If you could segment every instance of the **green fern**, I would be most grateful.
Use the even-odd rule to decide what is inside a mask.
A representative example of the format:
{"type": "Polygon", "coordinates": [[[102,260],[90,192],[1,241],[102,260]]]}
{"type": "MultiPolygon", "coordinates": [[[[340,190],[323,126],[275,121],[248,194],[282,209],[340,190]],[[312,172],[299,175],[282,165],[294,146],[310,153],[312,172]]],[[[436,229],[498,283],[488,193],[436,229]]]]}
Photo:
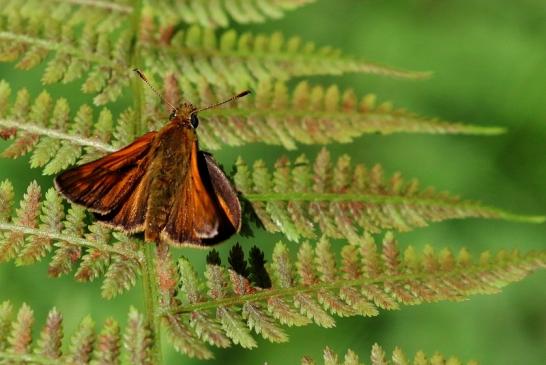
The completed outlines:
{"type": "Polygon", "coordinates": [[[276,162],[274,172],[269,171],[262,160],[255,161],[251,169],[241,158],[236,163],[237,172],[234,178],[237,187],[249,201],[264,227],[271,232],[282,232],[289,240],[297,241],[303,238],[312,238],[317,236],[317,230],[324,235],[334,238],[356,239],[359,230],[363,229],[370,232],[378,232],[384,229],[394,229],[400,231],[406,231],[416,227],[426,226],[428,222],[475,217],[544,223],[545,217],[522,216],[516,215],[472,201],[465,201],[443,192],[437,192],[431,188],[420,190],[416,179],[405,182],[398,172],[389,179],[385,179],[382,167],[378,164],[368,170],[364,165],[351,166],[349,155],[343,155],[335,162],[331,161],[331,156],[327,150],[323,149],[312,164],[305,156],[301,156],[292,163],[287,158],[281,158],[276,162]]]}
{"type": "MultiPolygon", "coordinates": [[[[413,361],[409,360],[403,351],[397,346],[392,353],[392,362],[387,359],[387,355],[383,349],[377,343],[372,346],[371,354],[369,359],[372,365],[422,365],[438,365],[442,364],[451,365],[459,365],[464,364],[458,358],[454,357],[445,358],[442,354],[436,352],[432,357],[428,358],[424,352],[420,351],[416,353],[413,361]]],[[[323,350],[323,365],[361,365],[360,359],[356,353],[349,349],[342,360],[338,354],[328,347],[323,350]]],[[[303,357],[301,363],[303,365],[312,365],[317,364],[311,357],[303,357]]],[[[479,365],[475,360],[467,361],[467,365],[479,365]]]]}
{"type": "MultiPolygon", "coordinates": [[[[474,260],[464,248],[456,255],[448,250],[435,251],[428,245],[421,254],[410,247],[401,252],[391,232],[384,235],[381,248],[372,235],[387,230],[404,231],[446,219],[479,217],[543,223],[544,217],[519,216],[429,189],[420,190],[415,179],[405,183],[398,173],[386,180],[381,166],[352,165],[346,154],[334,162],[324,148],[312,163],[304,155],[292,162],[281,157],[270,171],[260,159],[250,167],[240,158],[236,164],[235,185],[268,232],[282,232],[289,241],[302,241],[294,258],[285,244],[278,242],[268,265],[261,250],[252,250],[248,264],[239,245],[232,248],[228,268],[222,266],[217,252],[201,276],[186,257],[175,261],[165,244],[152,245],[107,229],[93,221],[83,208],[72,204],[67,210],[56,191],[48,189],[43,197],[38,183],[31,183],[17,209],[13,185],[7,180],[0,183],[0,261],[26,265],[48,258],[48,274],[55,277],[73,272],[77,281],[103,279],[102,296],[109,299],[132,288],[139,278],[143,284],[145,311],[143,315],[131,308],[124,332],[114,319],[108,319],[98,333],[91,318],[86,316],[70,339],[64,339],[61,314],[52,309],[37,341],[33,341],[33,311],[24,304],[14,319],[11,303],[0,304],[0,363],[90,364],[157,364],[161,363],[161,333],[166,334],[175,350],[205,360],[215,356],[209,346],[224,348],[235,344],[248,349],[258,346],[255,334],[277,344],[289,341],[283,326],[335,326],[335,317],[379,315],[380,311],[431,302],[463,300],[475,294],[492,294],[546,265],[546,251],[523,253],[504,250],[493,256],[486,251],[474,260]],[[329,239],[346,238],[348,245],[333,248],[329,239]]],[[[262,143],[295,150],[300,144],[350,143],[365,133],[407,133],[491,135],[505,132],[502,128],[440,121],[395,108],[388,102],[376,104],[375,95],[356,96],[351,90],[341,90],[336,84],[327,87],[300,79],[296,85],[288,82],[295,78],[352,73],[364,73],[410,79],[428,77],[428,73],[403,71],[383,66],[293,37],[286,39],[279,31],[271,34],[236,33],[231,24],[254,23],[277,17],[314,0],[166,0],[158,2],[119,0],[0,0],[0,61],[11,62],[22,71],[43,65],[43,84],[81,82],[81,91],[94,95],[94,105],[81,105],[71,111],[67,98],[54,99],[46,90],[33,94],[22,88],[12,98],[10,84],[0,80],[0,138],[13,140],[1,156],[15,158],[30,153],[30,165],[51,176],[72,165],[94,160],[127,144],[146,131],[164,126],[168,113],[157,98],[130,71],[139,66],[172,104],[187,101],[206,106],[248,87],[254,89],[256,95],[224,107],[203,112],[199,134],[201,146],[208,149],[262,143]],[[119,99],[131,85],[131,107],[119,99]],[[120,101],[110,109],[95,106],[120,101]]],[[[418,352],[414,364],[458,363],[435,354],[430,360],[418,352]]],[[[388,364],[385,353],[377,345],[372,349],[371,364],[388,364]]],[[[324,359],[327,364],[339,364],[339,358],[327,348],[324,359]]],[[[409,364],[399,349],[393,352],[393,364],[409,364]]],[[[357,356],[352,351],[345,356],[345,364],[359,364],[357,356]]]]}
{"type": "MultiPolygon", "coordinates": [[[[303,44],[299,38],[293,38],[285,42],[280,32],[270,36],[245,34],[238,36],[234,30],[225,31],[219,37],[214,31],[194,26],[173,35],[172,39],[165,40],[162,33],[153,27],[153,19],[149,19],[150,27],[144,27],[140,36],[143,60],[152,75],[163,75],[174,72],[194,84],[203,79],[215,84],[226,83],[235,87],[254,86],[260,80],[273,77],[284,80],[292,77],[351,72],[370,73],[399,77],[420,78],[427,74],[400,71],[372,64],[350,57],[340,55],[339,51],[326,47],[318,49],[311,43],[303,44]]],[[[42,80],[46,84],[60,81],[67,82],[82,78],[89,69],[81,91],[98,94],[93,101],[99,105],[117,99],[130,79],[132,53],[131,42],[136,35],[127,30],[113,37],[106,30],[99,28],[91,21],[85,25],[82,31],[74,25],[51,19],[46,23],[28,18],[14,10],[0,17],[0,61],[10,61],[19,60],[18,68],[30,69],[43,62],[51,51],[55,55],[48,61],[42,80]]]]}
{"type": "MultiPolygon", "coordinates": [[[[402,110],[393,110],[389,103],[375,106],[375,97],[371,95],[364,97],[357,108],[357,99],[349,89],[341,96],[335,85],[326,90],[316,86],[310,94],[308,84],[304,82],[298,85],[290,97],[284,84],[279,82],[274,85],[265,81],[260,83],[258,94],[253,104],[213,110],[204,115],[207,120],[199,129],[200,142],[206,148],[217,149],[224,145],[240,145],[256,142],[280,145],[290,149],[296,148],[296,143],[319,144],[338,142],[347,143],[364,133],[379,133],[387,134],[396,132],[419,133],[444,133],[495,134],[503,131],[499,128],[476,126],[443,122],[416,116],[402,110]]],[[[137,137],[134,126],[136,115],[130,107],[121,113],[116,122],[108,108],[101,109],[97,121],[93,120],[91,107],[83,104],[72,117],[67,99],[54,100],[45,90],[33,101],[26,89],[18,90],[14,103],[10,103],[11,87],[4,81],[0,81],[0,126],[6,131],[13,130],[14,142],[3,152],[3,156],[15,158],[32,151],[31,167],[44,167],[44,174],[55,174],[73,164],[92,160],[127,144],[137,137]]],[[[197,90],[188,83],[181,91],[197,104],[205,105],[217,99],[203,83],[197,90]]],[[[165,114],[156,103],[151,103],[147,113],[151,128],[159,129],[166,121],[165,114]]],[[[178,90],[165,90],[170,96],[178,90]]],[[[157,100],[151,94],[149,100],[157,100]]]]}
{"type": "Polygon", "coordinates": [[[132,364],[151,364],[151,334],[142,317],[134,308],[130,309],[127,322],[127,327],[122,337],[119,324],[111,318],[106,320],[101,330],[97,334],[95,322],[89,317],[84,318],[74,333],[70,338],[65,338],[63,331],[63,316],[55,309],[51,310],[34,346],[32,330],[34,322],[34,315],[32,309],[24,303],[14,318],[13,306],[7,301],[0,304],[0,363],[5,364],[23,363],[44,364],[119,364],[123,356],[132,364]],[[126,350],[122,356],[122,345],[126,350]]]}
{"type": "Polygon", "coordinates": [[[205,27],[227,27],[231,18],[238,23],[250,23],[263,22],[270,17],[274,19],[282,17],[285,12],[315,1],[315,0],[241,0],[237,1],[233,0],[214,0],[210,1],[190,0],[171,0],[159,3],[157,7],[149,10],[163,23],[168,24],[175,24],[181,21],[190,24],[198,24],[205,27]]]}

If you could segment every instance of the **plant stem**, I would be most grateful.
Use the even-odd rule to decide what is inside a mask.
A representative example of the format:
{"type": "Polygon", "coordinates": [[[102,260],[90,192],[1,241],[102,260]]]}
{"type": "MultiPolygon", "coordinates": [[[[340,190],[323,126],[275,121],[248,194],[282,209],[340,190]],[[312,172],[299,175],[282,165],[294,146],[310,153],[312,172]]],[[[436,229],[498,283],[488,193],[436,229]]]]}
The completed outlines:
{"type": "MultiPolygon", "coordinates": [[[[145,243],[143,249],[145,260],[143,267],[142,276],[145,307],[145,317],[153,336],[153,342],[151,358],[152,363],[158,365],[162,363],[161,342],[161,314],[159,308],[159,292],[157,270],[156,265],[157,257],[156,244],[145,243]]],[[[143,4],[142,0],[135,0],[133,11],[131,18],[133,38],[130,63],[133,67],[139,67],[140,63],[140,52],[139,41],[142,7],[143,4]]],[[[142,115],[143,97],[142,84],[138,78],[133,75],[132,80],[132,86],[134,106],[136,114],[134,130],[137,136],[146,132],[146,127],[142,115]]]]}
{"type": "Polygon", "coordinates": [[[153,334],[152,362],[155,364],[162,364],[161,343],[161,338],[160,334],[161,328],[161,315],[158,304],[159,294],[156,266],[156,248],[155,244],[145,243],[143,250],[145,258],[145,263],[143,267],[142,276],[145,305],[145,314],[147,322],[153,334]]]}

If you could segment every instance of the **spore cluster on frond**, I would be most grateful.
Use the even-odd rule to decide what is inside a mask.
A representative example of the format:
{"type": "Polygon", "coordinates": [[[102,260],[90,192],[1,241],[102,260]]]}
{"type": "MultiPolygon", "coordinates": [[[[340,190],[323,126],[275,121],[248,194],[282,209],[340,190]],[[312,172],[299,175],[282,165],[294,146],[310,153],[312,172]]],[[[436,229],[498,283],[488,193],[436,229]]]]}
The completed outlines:
{"type": "MultiPolygon", "coordinates": [[[[391,360],[388,359],[388,355],[382,347],[376,343],[372,347],[369,359],[371,365],[461,365],[464,363],[456,357],[446,357],[438,352],[429,357],[422,351],[418,351],[414,356],[413,361],[409,359],[405,353],[398,347],[394,349],[391,356],[391,360]]],[[[347,350],[343,358],[330,348],[326,347],[323,352],[323,362],[318,362],[307,356],[301,359],[301,365],[313,365],[317,364],[332,365],[361,365],[368,364],[360,361],[359,356],[351,349],[347,350]]],[[[468,365],[478,365],[478,362],[472,360],[465,363],[468,365]]]]}
{"type": "Polygon", "coordinates": [[[74,277],[79,281],[88,282],[103,276],[102,295],[106,298],[111,298],[127,290],[135,285],[143,260],[136,243],[120,233],[111,233],[109,229],[96,223],[88,225],[85,208],[73,204],[66,212],[61,198],[53,188],[49,189],[42,200],[40,188],[36,182],[31,183],[13,216],[14,200],[14,190],[10,181],[6,180],[0,183],[0,203],[2,207],[0,211],[0,262],[13,261],[19,265],[29,265],[41,260],[49,253],[53,251],[48,270],[50,276],[57,277],[69,273],[75,269],[74,277]]]}
{"type": "Polygon", "coordinates": [[[421,254],[411,247],[401,252],[392,234],[386,234],[381,245],[377,244],[373,237],[367,234],[341,248],[339,258],[328,239],[323,238],[313,245],[308,242],[300,244],[295,260],[288,246],[282,243],[276,244],[270,263],[266,266],[272,281],[271,288],[258,288],[246,277],[233,269],[233,256],[240,257],[240,253],[230,255],[230,268],[215,264],[208,264],[202,279],[186,258],[178,260],[180,290],[169,306],[163,309],[165,322],[176,349],[191,356],[207,358],[213,355],[203,346],[203,342],[222,348],[234,343],[246,348],[258,346],[252,332],[272,342],[284,342],[289,339],[281,325],[300,326],[313,323],[326,328],[335,326],[334,316],[377,316],[380,310],[394,310],[401,306],[440,301],[460,301],[477,294],[492,294],[512,282],[520,280],[533,271],[546,266],[546,255],[542,252],[519,253],[515,251],[500,251],[496,256],[484,251],[476,260],[463,248],[456,254],[448,249],[436,251],[428,245],[421,254]]]}
{"type": "Polygon", "coordinates": [[[123,360],[136,365],[152,365],[151,347],[153,335],[143,316],[132,307],[129,312],[125,330],[122,330],[118,322],[111,318],[107,319],[99,331],[95,322],[88,316],[84,318],[71,336],[66,336],[63,329],[63,315],[54,308],[49,313],[46,320],[39,333],[35,339],[33,329],[35,320],[33,310],[24,303],[16,313],[11,302],[0,303],[0,363],[5,364],[99,364],[103,365],[112,364],[118,364],[123,360]]]}
{"type": "Polygon", "coordinates": [[[280,158],[276,163],[272,172],[262,160],[255,161],[251,168],[241,157],[236,164],[235,184],[252,205],[253,209],[266,229],[271,232],[282,232],[290,240],[297,241],[303,238],[313,238],[319,235],[335,238],[357,239],[360,231],[377,232],[387,229],[407,231],[417,227],[425,226],[430,222],[473,217],[515,220],[544,221],[542,217],[530,217],[518,216],[471,201],[462,200],[445,192],[438,192],[431,188],[421,189],[416,179],[406,182],[398,172],[386,179],[382,166],[378,165],[368,168],[361,164],[353,165],[348,155],[343,155],[334,162],[328,150],[323,149],[311,163],[306,156],[302,155],[292,162],[286,158],[280,158]]]}

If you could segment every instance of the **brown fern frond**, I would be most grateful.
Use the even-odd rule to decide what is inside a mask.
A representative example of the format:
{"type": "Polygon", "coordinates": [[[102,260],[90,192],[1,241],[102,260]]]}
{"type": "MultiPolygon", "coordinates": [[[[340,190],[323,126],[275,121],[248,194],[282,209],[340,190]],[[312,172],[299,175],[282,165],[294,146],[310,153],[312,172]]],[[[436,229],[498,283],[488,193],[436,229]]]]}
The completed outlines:
{"type": "Polygon", "coordinates": [[[272,342],[281,342],[287,339],[281,325],[299,326],[314,322],[321,327],[332,327],[335,323],[334,316],[377,316],[380,309],[389,310],[397,309],[401,306],[441,301],[459,301],[473,295],[496,293],[508,284],[522,279],[533,271],[546,267],[546,251],[524,253],[501,251],[494,256],[481,255],[479,260],[472,260],[464,248],[456,255],[446,249],[436,253],[428,246],[421,255],[410,247],[401,252],[392,234],[386,234],[380,248],[372,236],[366,234],[342,249],[340,259],[325,237],[314,246],[307,243],[300,245],[296,261],[292,260],[287,246],[281,242],[276,245],[269,269],[274,285],[269,289],[254,287],[246,277],[219,265],[208,265],[203,279],[199,277],[186,258],[179,259],[178,264],[182,290],[169,307],[163,309],[167,320],[176,324],[176,328],[183,328],[184,343],[177,346],[177,350],[196,356],[190,341],[192,337],[222,348],[229,344],[225,338],[248,349],[257,345],[251,334],[250,330],[272,342]]]}
{"type": "Polygon", "coordinates": [[[254,210],[267,230],[271,232],[283,232],[289,240],[297,241],[303,238],[312,238],[319,234],[334,238],[358,239],[359,231],[364,230],[376,232],[386,229],[405,231],[418,227],[426,226],[430,222],[475,217],[539,223],[545,221],[545,217],[521,216],[513,214],[472,201],[466,201],[443,192],[437,192],[432,188],[420,189],[416,179],[405,182],[398,172],[387,180],[380,164],[369,169],[360,164],[352,166],[348,155],[343,155],[336,161],[332,161],[330,153],[324,148],[312,163],[303,155],[292,162],[285,158],[277,160],[274,171],[269,170],[262,160],[255,161],[251,169],[241,158],[236,163],[237,172],[234,178],[237,187],[251,203],[254,210]]]}

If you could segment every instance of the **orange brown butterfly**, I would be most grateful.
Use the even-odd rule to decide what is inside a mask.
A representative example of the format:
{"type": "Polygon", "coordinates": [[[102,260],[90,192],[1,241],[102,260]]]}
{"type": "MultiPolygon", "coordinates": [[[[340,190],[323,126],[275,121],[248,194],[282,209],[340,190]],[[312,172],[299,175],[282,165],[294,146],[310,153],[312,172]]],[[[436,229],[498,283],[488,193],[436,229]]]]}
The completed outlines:
{"type": "MultiPolygon", "coordinates": [[[[147,242],[165,242],[177,246],[190,246],[205,247],[222,242],[240,230],[241,224],[241,207],[236,191],[211,155],[200,150],[196,133],[199,122],[197,113],[235,100],[249,94],[247,90],[223,102],[199,109],[187,102],[177,108],[166,102],[173,110],[168,123],[158,131],[148,132],[127,146],[102,158],[65,171],[58,175],[54,181],[56,189],[71,202],[82,205],[92,211],[99,222],[127,233],[143,233],[147,242]]],[[[135,69],[136,73],[161,97],[139,70],[135,69]]]]}

